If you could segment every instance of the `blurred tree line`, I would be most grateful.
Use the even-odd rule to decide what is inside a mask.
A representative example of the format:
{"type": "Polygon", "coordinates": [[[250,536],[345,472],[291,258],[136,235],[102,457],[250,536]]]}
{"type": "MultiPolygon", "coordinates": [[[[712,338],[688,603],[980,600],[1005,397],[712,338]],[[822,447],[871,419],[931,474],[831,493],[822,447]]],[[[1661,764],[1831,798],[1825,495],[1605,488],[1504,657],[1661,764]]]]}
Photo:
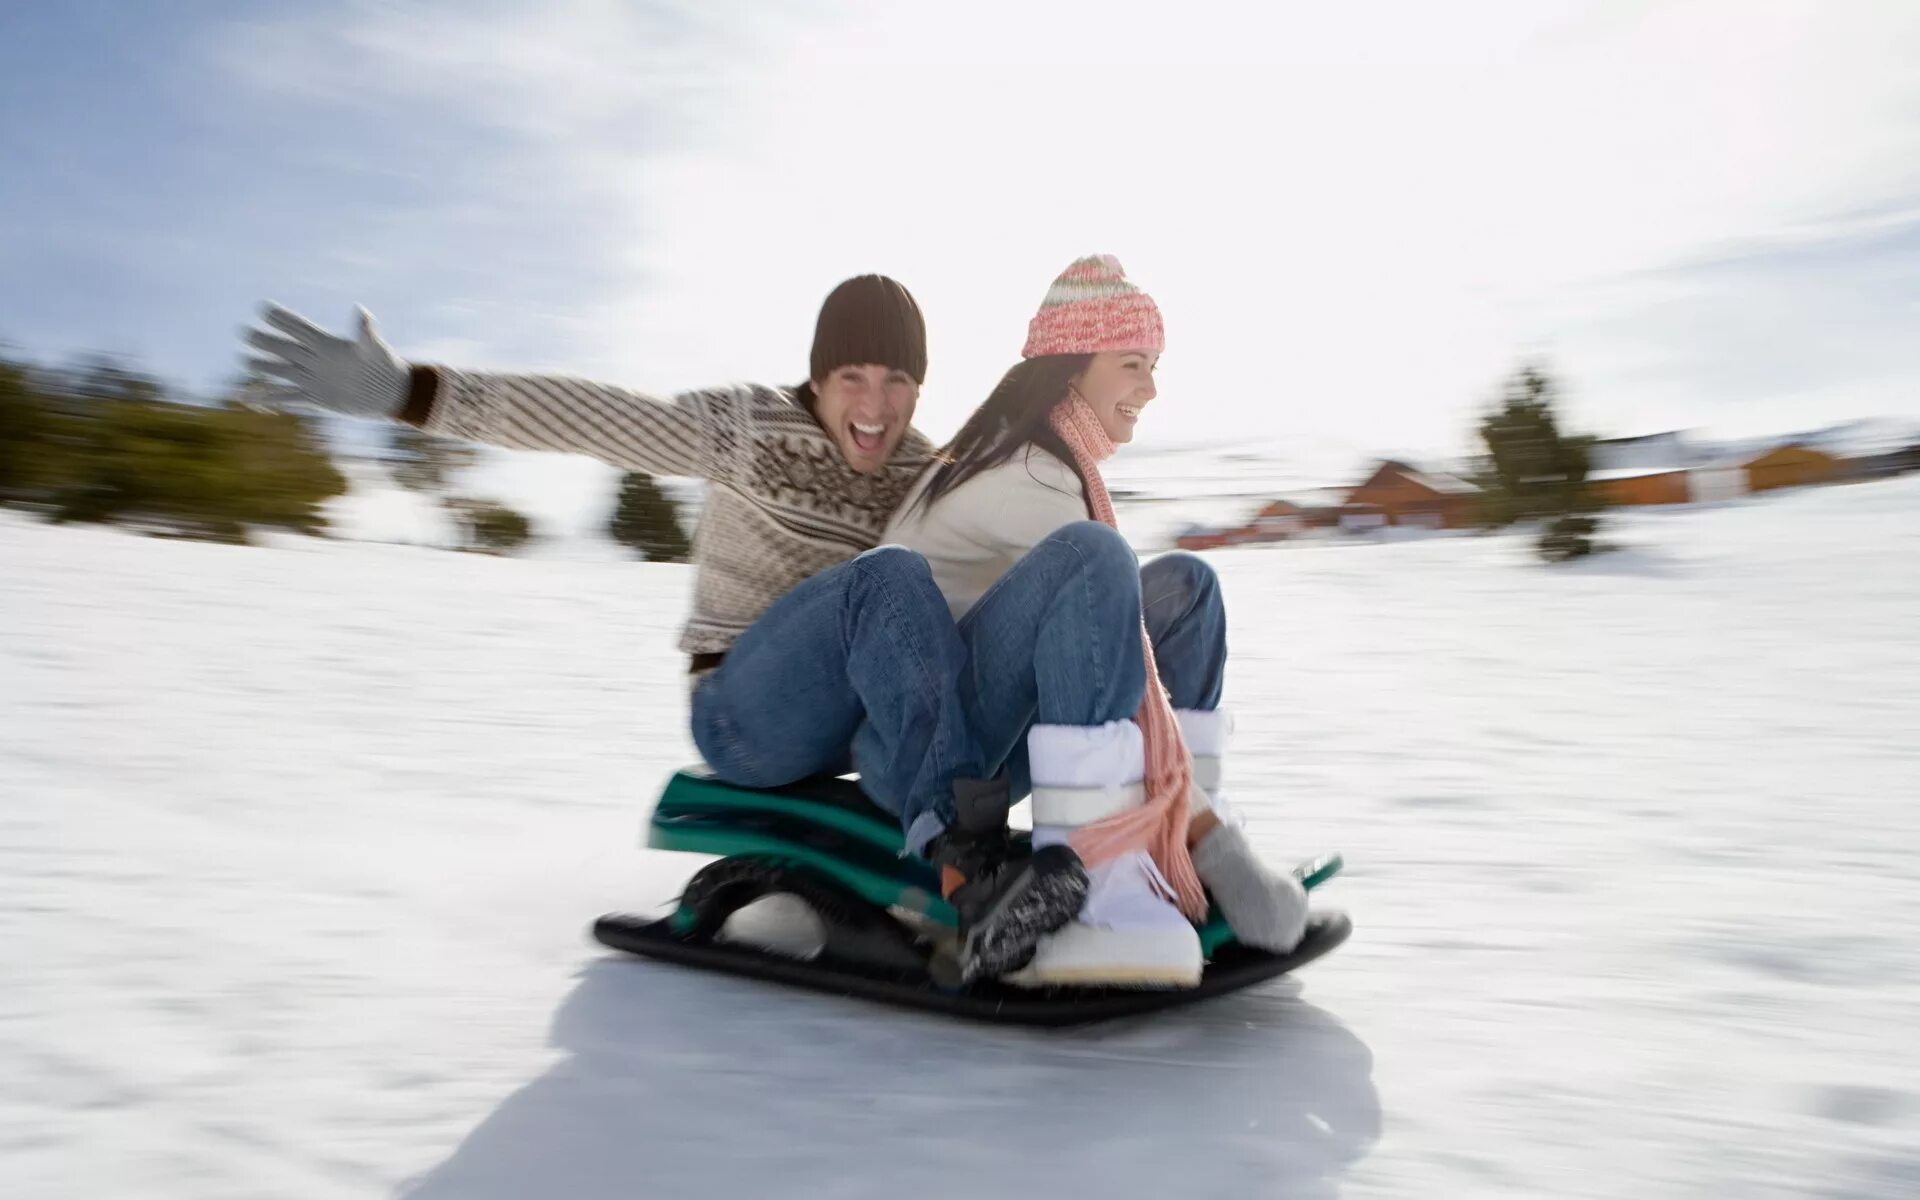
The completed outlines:
{"type": "MultiPolygon", "coordinates": [[[[247,542],[249,528],[280,528],[313,535],[325,533],[324,504],[348,491],[348,481],[334,463],[326,431],[310,418],[257,403],[255,386],[242,382],[212,404],[173,396],[156,380],[114,360],[96,357],[69,368],[48,368],[0,357],[0,504],[39,514],[54,522],[122,523],[165,535],[235,543],[247,542]]],[[[382,429],[379,450],[350,455],[371,458],[401,487],[433,499],[451,516],[460,550],[509,554],[533,539],[533,526],[524,515],[500,503],[460,494],[462,474],[479,460],[476,447],[397,425],[382,429]]],[[[645,473],[625,473],[607,534],[651,561],[685,562],[692,551],[675,503],[645,473]]]]}
{"type": "Polygon", "coordinates": [[[275,527],[311,534],[324,531],[323,502],[346,491],[347,482],[334,465],[319,434],[298,416],[248,406],[244,385],[214,404],[174,402],[158,382],[111,360],[97,359],[59,371],[0,359],[0,503],[39,513],[51,520],[139,525],[169,535],[237,543],[246,541],[248,527],[275,527]]]}
{"type": "MultiPolygon", "coordinates": [[[[347,481],[332,461],[324,434],[305,417],[256,405],[245,382],[214,403],[178,402],[155,380],[110,359],[97,358],[61,370],[0,358],[0,504],[40,513],[52,521],[131,524],[171,535],[237,543],[247,541],[249,527],[280,528],[308,534],[325,532],[323,504],[347,491],[347,481]]],[[[1529,363],[1508,379],[1499,403],[1483,415],[1477,431],[1486,450],[1476,482],[1481,488],[1481,518],[1496,528],[1524,522],[1539,524],[1538,552],[1552,562],[1594,553],[1600,504],[1587,482],[1593,438],[1561,431],[1557,387],[1543,368],[1529,363]]],[[[459,475],[477,460],[473,446],[393,426],[379,459],[399,486],[437,497],[453,518],[464,550],[508,553],[532,539],[527,517],[499,503],[452,494],[459,475]]],[[[650,561],[686,562],[692,551],[675,502],[644,472],[625,472],[606,533],[650,561]]]]}

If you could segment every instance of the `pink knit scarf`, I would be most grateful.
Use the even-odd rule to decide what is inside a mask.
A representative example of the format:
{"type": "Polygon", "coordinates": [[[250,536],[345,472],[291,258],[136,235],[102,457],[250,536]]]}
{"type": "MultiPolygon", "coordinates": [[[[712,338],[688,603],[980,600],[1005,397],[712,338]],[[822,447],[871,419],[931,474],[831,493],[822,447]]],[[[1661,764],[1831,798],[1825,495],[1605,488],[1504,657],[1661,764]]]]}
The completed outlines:
{"type": "MultiPolygon", "coordinates": [[[[1145,749],[1146,804],[1141,808],[1081,828],[1072,842],[1086,864],[1096,866],[1137,850],[1146,850],[1175,893],[1173,899],[1188,918],[1197,922],[1206,915],[1207,901],[1187,846],[1192,761],[1157,669],[1153,649],[1143,623],[1141,631],[1147,686],[1135,719],[1142,732],[1145,749]]],[[[1115,452],[1114,446],[1090,406],[1076,393],[1052,408],[1050,422],[1067,447],[1084,482],[1091,517],[1117,529],[1116,514],[1098,466],[1115,452]]]]}

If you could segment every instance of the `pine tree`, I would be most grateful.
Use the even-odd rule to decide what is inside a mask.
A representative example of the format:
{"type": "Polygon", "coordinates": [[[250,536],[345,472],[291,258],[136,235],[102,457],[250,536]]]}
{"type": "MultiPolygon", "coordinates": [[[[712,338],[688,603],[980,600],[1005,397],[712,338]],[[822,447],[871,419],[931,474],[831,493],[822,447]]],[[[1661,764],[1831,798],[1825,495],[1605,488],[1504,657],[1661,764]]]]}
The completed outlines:
{"type": "Polygon", "coordinates": [[[1479,481],[1483,489],[1483,512],[1496,527],[1533,519],[1546,521],[1537,549],[1548,561],[1562,561],[1594,553],[1599,501],[1587,485],[1592,437],[1562,434],[1556,412],[1557,388],[1543,369],[1530,364],[1522,367],[1506,384],[1501,406],[1484,417],[1478,430],[1489,456],[1479,481]]]}
{"type": "Polygon", "coordinates": [[[0,360],[0,501],[32,498],[49,467],[51,421],[42,400],[33,387],[24,367],[0,360]]]}
{"type": "Polygon", "coordinates": [[[463,535],[464,549],[488,554],[502,554],[517,549],[531,539],[532,533],[530,521],[519,512],[494,502],[471,499],[456,499],[448,502],[448,508],[454,513],[463,535]]]}
{"type": "Polygon", "coordinates": [[[130,523],[178,536],[243,543],[251,526],[271,526],[313,534],[324,532],[323,502],[347,489],[322,440],[301,417],[220,403],[176,403],[157,382],[111,359],[97,358],[65,371],[39,371],[0,363],[0,500],[31,505],[57,521],[130,523]]]}
{"type": "Polygon", "coordinates": [[[660,489],[651,476],[641,472],[628,472],[622,477],[618,500],[608,528],[609,534],[615,541],[639,551],[646,560],[657,562],[686,562],[691,555],[691,545],[679,521],[677,507],[660,489]]]}
{"type": "Polygon", "coordinates": [[[474,446],[462,441],[430,435],[408,426],[396,425],[390,431],[388,459],[389,472],[397,483],[409,490],[432,493],[445,493],[454,475],[472,465],[476,457],[474,446]]]}

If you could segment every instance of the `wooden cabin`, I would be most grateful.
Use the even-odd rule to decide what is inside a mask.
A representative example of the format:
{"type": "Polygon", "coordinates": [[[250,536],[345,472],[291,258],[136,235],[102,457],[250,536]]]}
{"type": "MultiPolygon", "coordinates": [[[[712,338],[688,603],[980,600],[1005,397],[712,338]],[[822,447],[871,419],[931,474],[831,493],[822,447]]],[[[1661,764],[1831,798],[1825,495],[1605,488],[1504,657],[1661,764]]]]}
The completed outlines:
{"type": "Polygon", "coordinates": [[[1363,483],[1349,491],[1342,509],[1342,527],[1363,528],[1386,525],[1441,529],[1461,528],[1474,524],[1477,518],[1479,488],[1454,476],[1421,471],[1410,465],[1393,459],[1381,462],[1363,483]]]}
{"type": "Polygon", "coordinates": [[[1628,468],[1590,473],[1587,480],[1589,487],[1608,506],[1627,506],[1681,504],[1694,500],[1691,471],[1685,469],[1628,468]]]}
{"type": "Polygon", "coordinates": [[[1748,491],[1755,492],[1830,482],[1838,476],[1841,461],[1833,455],[1806,445],[1790,443],[1775,448],[1745,463],[1748,491]]]}
{"type": "Polygon", "coordinates": [[[1276,500],[1259,509],[1245,531],[1249,541],[1277,541],[1299,535],[1310,527],[1309,515],[1304,507],[1287,500],[1276,500]]]}

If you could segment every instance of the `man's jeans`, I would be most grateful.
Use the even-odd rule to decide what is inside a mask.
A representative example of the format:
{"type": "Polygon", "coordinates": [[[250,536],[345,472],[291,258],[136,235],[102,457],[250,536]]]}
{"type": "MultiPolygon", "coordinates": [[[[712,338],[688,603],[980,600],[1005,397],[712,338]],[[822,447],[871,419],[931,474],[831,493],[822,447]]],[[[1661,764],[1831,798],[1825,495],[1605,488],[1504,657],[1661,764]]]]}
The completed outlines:
{"type": "Polygon", "coordinates": [[[868,798],[901,818],[909,849],[919,853],[953,818],[953,778],[987,776],[957,688],[967,658],[964,644],[923,557],[899,546],[882,546],[805,580],[776,602],[731,646],[720,666],[699,682],[692,697],[692,734],[701,754],[719,778],[742,786],[775,787],[813,776],[857,770],[868,798]]]}

